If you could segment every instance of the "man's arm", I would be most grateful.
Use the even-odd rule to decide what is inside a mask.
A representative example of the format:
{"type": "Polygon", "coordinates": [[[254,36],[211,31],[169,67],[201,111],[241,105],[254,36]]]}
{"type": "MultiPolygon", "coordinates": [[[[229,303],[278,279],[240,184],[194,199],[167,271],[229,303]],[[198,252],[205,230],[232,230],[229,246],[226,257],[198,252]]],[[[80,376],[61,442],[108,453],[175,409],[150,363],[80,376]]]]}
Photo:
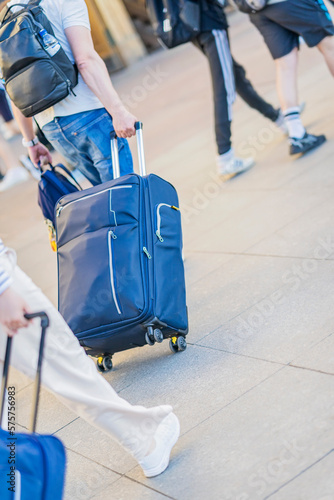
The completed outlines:
{"type": "MultiPolygon", "coordinates": [[[[12,108],[14,116],[18,124],[24,139],[26,142],[32,141],[35,137],[32,118],[26,118],[16,106],[12,102],[12,108]]],[[[36,167],[39,162],[43,163],[45,161],[52,163],[52,157],[50,153],[46,147],[42,143],[37,143],[36,145],[28,148],[28,152],[31,160],[36,167]]]]}
{"type": "Polygon", "coordinates": [[[98,98],[112,117],[115,130],[118,136],[125,138],[133,136],[135,133],[134,124],[137,118],[127,111],[120,99],[112,84],[105,64],[95,50],[89,29],[83,26],[72,26],[65,29],[65,33],[68,40],[79,71],[83,79],[87,85],[98,98]]]}

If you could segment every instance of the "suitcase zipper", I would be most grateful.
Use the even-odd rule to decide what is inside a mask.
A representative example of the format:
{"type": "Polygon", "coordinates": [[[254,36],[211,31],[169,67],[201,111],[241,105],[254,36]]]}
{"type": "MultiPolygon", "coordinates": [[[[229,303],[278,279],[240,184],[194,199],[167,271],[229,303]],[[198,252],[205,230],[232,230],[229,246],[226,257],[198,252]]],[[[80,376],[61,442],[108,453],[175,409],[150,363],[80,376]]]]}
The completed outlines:
{"type": "Polygon", "coordinates": [[[152,259],[152,257],[146,247],[144,245],[143,249],[143,253],[144,252],[148,259],[152,259]]]}
{"type": "Polygon", "coordinates": [[[85,196],[82,197],[76,200],[74,200],[68,203],[57,208],[56,213],[56,217],[59,217],[62,210],[70,205],[74,203],[76,203],[101,194],[105,192],[115,190],[115,189],[132,188],[132,185],[126,185],[122,186],[117,186],[110,188],[105,189],[97,193],[85,196]]]}
{"type": "Polygon", "coordinates": [[[108,233],[108,243],[109,259],[110,281],[112,292],[114,303],[116,307],[118,314],[121,315],[121,311],[119,305],[116,294],[115,285],[113,266],[113,255],[112,240],[116,238],[114,237],[116,236],[112,230],[111,229],[108,233]]]}
{"type": "Polygon", "coordinates": [[[161,243],[162,242],[165,241],[164,240],[160,233],[161,227],[161,217],[160,210],[162,206],[165,206],[171,208],[175,210],[179,210],[179,208],[165,203],[160,203],[157,207],[157,226],[156,235],[161,243]]]}

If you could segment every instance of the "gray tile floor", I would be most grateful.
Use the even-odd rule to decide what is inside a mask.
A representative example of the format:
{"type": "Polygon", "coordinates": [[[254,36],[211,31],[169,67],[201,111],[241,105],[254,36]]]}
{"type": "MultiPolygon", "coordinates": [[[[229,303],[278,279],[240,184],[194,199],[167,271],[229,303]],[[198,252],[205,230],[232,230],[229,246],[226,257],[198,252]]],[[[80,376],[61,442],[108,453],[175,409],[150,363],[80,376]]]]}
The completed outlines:
{"type": "MultiPolygon", "coordinates": [[[[122,396],[135,404],[153,405],[163,403],[172,403],[181,422],[181,436],[173,452],[169,469],[159,477],[147,481],[134,460],[117,445],[63,407],[53,396],[43,392],[39,424],[40,432],[53,432],[63,440],[68,450],[66,500],[106,499],[121,500],[199,499],[218,500],[247,500],[271,498],[279,500],[333,500],[334,344],[334,284],[333,173],[332,156],[334,152],[333,109],[333,82],[318,53],[302,46],[300,66],[300,94],[307,104],[303,117],[311,131],[327,134],[328,142],[318,151],[298,160],[289,159],[285,138],[270,123],[239,100],[235,104],[233,129],[235,149],[240,152],[252,149],[258,163],[251,171],[222,185],[216,175],[210,80],[206,60],[190,45],[168,52],[156,53],[115,77],[115,83],[122,96],[132,103],[132,110],[145,124],[145,139],[148,168],[173,182],[179,191],[183,217],[190,326],[188,351],[175,355],[170,354],[167,343],[114,355],[115,369],[105,377],[122,396]],[[154,75],[156,86],[147,90],[145,83],[147,74],[154,75]]],[[[0,229],[5,241],[17,249],[19,263],[56,303],[56,261],[49,248],[46,232],[36,201],[36,183],[32,180],[0,196],[0,229]]],[[[248,67],[249,77],[264,96],[276,104],[274,66],[260,38],[244,15],[231,16],[231,33],[234,56],[248,67]]],[[[32,387],[29,379],[14,373],[20,404],[18,413],[19,423],[26,427],[32,387]]]]}

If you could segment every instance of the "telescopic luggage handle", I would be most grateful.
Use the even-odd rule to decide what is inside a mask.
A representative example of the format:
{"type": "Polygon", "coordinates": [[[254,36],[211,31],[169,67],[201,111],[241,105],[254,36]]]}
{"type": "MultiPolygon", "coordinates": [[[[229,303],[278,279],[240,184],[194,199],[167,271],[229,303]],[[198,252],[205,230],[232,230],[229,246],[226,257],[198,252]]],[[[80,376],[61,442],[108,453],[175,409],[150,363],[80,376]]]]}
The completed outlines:
{"type": "MultiPolygon", "coordinates": [[[[29,320],[39,317],[41,320],[41,328],[42,330],[40,343],[36,376],[35,383],[33,401],[33,409],[29,427],[29,432],[35,433],[39,399],[41,380],[41,372],[44,348],[46,331],[49,325],[49,318],[45,312],[36,312],[38,313],[25,314],[25,318],[29,320]]],[[[8,336],[4,363],[0,399],[1,403],[0,412],[0,422],[2,422],[4,412],[5,400],[5,391],[7,387],[11,351],[13,338],[8,336]]]]}
{"type": "MultiPolygon", "coordinates": [[[[146,176],[146,167],[144,151],[143,136],[143,122],[136,122],[135,124],[138,154],[140,175],[142,176],[146,176]]],[[[111,141],[111,149],[112,159],[114,178],[115,179],[120,177],[119,154],[118,155],[117,136],[115,132],[116,131],[112,131],[110,135],[111,141]]]]}

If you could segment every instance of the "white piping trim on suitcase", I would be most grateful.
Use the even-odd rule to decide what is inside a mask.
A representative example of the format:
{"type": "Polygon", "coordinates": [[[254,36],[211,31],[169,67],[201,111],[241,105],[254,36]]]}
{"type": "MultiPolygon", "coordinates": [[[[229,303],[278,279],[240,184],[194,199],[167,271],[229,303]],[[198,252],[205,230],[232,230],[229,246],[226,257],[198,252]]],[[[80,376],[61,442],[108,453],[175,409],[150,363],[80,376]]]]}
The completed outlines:
{"type": "Polygon", "coordinates": [[[169,204],[164,203],[160,203],[157,207],[156,212],[157,210],[157,227],[156,234],[161,243],[162,242],[165,241],[164,240],[160,233],[161,227],[161,221],[160,208],[163,206],[179,211],[179,208],[169,204]]]}
{"type": "Polygon", "coordinates": [[[117,186],[110,188],[108,188],[93,194],[85,196],[76,200],[74,200],[64,205],[59,207],[57,210],[56,216],[59,217],[61,211],[65,208],[74,203],[81,202],[79,201],[85,200],[89,198],[97,196],[104,193],[108,191],[111,191],[117,189],[130,188],[134,187],[131,185],[126,185],[122,186],[117,186]]]}
{"type": "Polygon", "coordinates": [[[121,311],[118,302],[116,294],[114,278],[113,265],[112,243],[113,234],[115,234],[111,231],[109,231],[108,234],[108,244],[109,258],[109,262],[110,280],[113,298],[118,314],[121,315],[121,311]]]}
{"type": "Polygon", "coordinates": [[[112,191],[116,189],[128,188],[132,188],[132,185],[125,185],[123,186],[116,186],[110,189],[109,199],[110,211],[111,212],[113,213],[114,217],[114,225],[117,226],[116,213],[112,208],[112,191]]]}
{"type": "Polygon", "coordinates": [[[161,220],[160,209],[162,206],[166,206],[167,207],[172,208],[172,206],[168,204],[164,203],[160,203],[157,207],[157,229],[156,234],[159,240],[162,242],[164,241],[160,233],[161,225],[161,220]]]}
{"type": "Polygon", "coordinates": [[[113,213],[114,219],[114,226],[117,226],[116,213],[113,209],[112,211],[112,192],[110,189],[109,196],[109,208],[111,213],[113,213]]]}

